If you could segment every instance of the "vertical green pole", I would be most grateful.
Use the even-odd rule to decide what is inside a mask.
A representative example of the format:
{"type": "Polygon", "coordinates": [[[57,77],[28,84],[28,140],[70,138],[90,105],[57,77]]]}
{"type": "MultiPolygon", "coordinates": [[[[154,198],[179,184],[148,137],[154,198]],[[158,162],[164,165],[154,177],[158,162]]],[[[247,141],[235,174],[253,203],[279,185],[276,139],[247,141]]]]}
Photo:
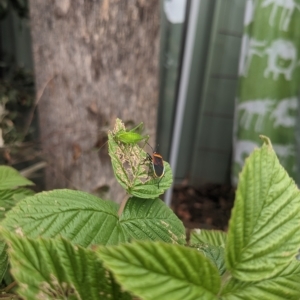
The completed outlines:
{"type": "Polygon", "coordinates": [[[292,177],[296,178],[297,171],[296,162],[296,122],[298,111],[298,104],[300,53],[300,0],[247,0],[245,19],[245,28],[242,43],[239,71],[240,81],[238,95],[236,101],[236,109],[232,179],[235,184],[245,159],[256,146],[260,145],[259,135],[263,134],[271,138],[274,149],[281,163],[292,177]]]}

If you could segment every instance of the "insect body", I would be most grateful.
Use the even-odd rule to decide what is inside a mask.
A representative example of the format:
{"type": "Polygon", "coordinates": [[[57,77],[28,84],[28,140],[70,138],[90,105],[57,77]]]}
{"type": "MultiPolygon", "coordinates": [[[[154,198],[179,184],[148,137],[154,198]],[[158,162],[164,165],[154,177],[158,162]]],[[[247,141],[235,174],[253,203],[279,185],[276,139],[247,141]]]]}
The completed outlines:
{"type": "Polygon", "coordinates": [[[158,153],[155,150],[152,155],[148,154],[148,159],[151,161],[152,165],[152,166],[154,177],[159,178],[158,184],[158,188],[159,188],[159,184],[162,178],[164,177],[165,171],[163,160],[162,156],[158,153]]]}
{"type": "Polygon", "coordinates": [[[138,143],[142,141],[145,141],[144,145],[146,144],[149,139],[150,135],[142,135],[137,131],[141,131],[143,127],[143,122],[142,122],[135,127],[130,130],[126,130],[124,126],[118,118],[117,120],[118,124],[117,128],[114,129],[114,131],[109,131],[107,136],[106,134],[105,138],[106,140],[105,142],[103,141],[104,137],[103,137],[99,146],[98,141],[96,145],[95,145],[98,149],[98,151],[104,146],[108,143],[110,138],[116,143],[117,143],[120,148],[121,146],[123,150],[134,146],[138,143]]]}
{"type": "Polygon", "coordinates": [[[114,133],[114,139],[119,142],[126,144],[135,144],[144,140],[147,142],[149,138],[149,135],[142,136],[142,135],[136,132],[138,128],[143,126],[143,122],[141,122],[141,123],[129,131],[123,130],[118,131],[115,135],[114,133]]]}
{"type": "Polygon", "coordinates": [[[129,131],[121,131],[123,132],[119,132],[114,136],[116,140],[126,144],[135,144],[139,142],[145,140],[146,142],[149,138],[149,135],[147,135],[143,136],[138,133],[129,131]]]}

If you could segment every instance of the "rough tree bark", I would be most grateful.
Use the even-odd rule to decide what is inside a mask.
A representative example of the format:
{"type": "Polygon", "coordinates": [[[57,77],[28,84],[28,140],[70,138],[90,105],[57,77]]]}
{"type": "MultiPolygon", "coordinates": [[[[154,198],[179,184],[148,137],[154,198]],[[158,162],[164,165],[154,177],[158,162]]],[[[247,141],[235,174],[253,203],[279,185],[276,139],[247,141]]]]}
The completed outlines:
{"type": "Polygon", "coordinates": [[[117,201],[123,200],[121,190],[115,181],[108,156],[101,151],[97,152],[92,149],[98,144],[107,128],[113,126],[116,116],[125,121],[144,122],[148,133],[152,136],[152,144],[155,136],[158,84],[158,51],[159,29],[159,1],[132,0],[30,0],[30,11],[37,94],[41,141],[49,166],[46,171],[46,189],[70,187],[91,192],[107,185],[110,191],[108,197],[117,201]]]}

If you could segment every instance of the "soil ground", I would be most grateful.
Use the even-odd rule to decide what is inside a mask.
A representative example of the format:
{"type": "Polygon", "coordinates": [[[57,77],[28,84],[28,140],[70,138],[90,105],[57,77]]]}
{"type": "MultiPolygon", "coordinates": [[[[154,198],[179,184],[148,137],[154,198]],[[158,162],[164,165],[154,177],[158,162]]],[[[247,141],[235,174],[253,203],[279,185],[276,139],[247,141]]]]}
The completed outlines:
{"type": "Polygon", "coordinates": [[[175,187],[173,192],[172,203],[172,207],[176,214],[183,222],[186,228],[196,228],[217,229],[227,231],[228,223],[233,205],[235,194],[235,189],[229,185],[207,184],[204,186],[197,189],[187,186],[175,187]]]}

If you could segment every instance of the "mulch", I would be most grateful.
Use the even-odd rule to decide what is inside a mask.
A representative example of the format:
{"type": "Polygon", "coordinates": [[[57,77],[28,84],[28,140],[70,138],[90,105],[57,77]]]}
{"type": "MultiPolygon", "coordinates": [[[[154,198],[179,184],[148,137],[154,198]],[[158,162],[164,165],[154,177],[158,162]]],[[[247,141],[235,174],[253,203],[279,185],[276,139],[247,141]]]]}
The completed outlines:
{"type": "Polygon", "coordinates": [[[173,189],[172,208],[176,214],[183,222],[186,228],[194,228],[217,229],[227,231],[228,223],[233,205],[235,194],[235,188],[229,185],[211,184],[207,184],[200,188],[194,188],[187,186],[178,186],[173,189]]]}

